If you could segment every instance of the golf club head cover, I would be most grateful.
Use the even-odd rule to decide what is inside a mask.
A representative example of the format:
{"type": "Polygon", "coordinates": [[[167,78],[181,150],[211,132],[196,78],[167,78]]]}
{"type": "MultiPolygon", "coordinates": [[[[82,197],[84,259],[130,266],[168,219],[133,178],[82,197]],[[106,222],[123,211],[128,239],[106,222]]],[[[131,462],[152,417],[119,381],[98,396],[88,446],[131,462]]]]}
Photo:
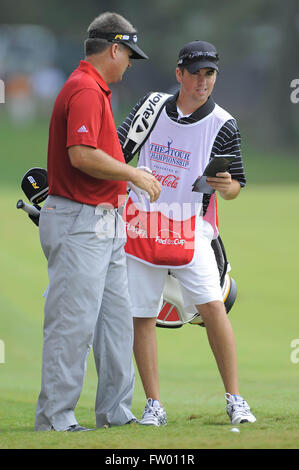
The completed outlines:
{"type": "Polygon", "coordinates": [[[21,187],[28,199],[32,204],[37,204],[45,200],[48,194],[48,186],[47,171],[42,168],[35,167],[28,170],[23,177],[21,183],[21,187]]]}

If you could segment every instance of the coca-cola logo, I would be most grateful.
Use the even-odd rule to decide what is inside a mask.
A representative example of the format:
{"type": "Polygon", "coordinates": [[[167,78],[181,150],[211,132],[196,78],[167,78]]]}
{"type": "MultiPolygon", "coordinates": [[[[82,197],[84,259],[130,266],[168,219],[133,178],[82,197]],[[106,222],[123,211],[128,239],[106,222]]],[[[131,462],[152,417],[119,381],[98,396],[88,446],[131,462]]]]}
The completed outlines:
{"type": "Polygon", "coordinates": [[[176,177],[175,175],[169,174],[165,176],[165,175],[160,174],[154,170],[152,173],[155,177],[161,184],[162,186],[167,187],[174,189],[176,189],[177,188],[180,177],[176,177]]]}

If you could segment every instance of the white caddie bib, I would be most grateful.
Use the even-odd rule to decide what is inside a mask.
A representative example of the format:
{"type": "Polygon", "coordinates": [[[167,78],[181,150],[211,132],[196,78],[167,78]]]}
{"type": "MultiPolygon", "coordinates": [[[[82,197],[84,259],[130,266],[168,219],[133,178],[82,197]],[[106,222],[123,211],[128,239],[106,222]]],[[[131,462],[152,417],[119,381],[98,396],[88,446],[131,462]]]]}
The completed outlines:
{"type": "Polygon", "coordinates": [[[155,203],[145,202],[145,206],[141,206],[135,193],[131,190],[124,212],[124,218],[127,229],[127,242],[125,248],[127,255],[149,264],[162,267],[186,267],[192,263],[194,256],[194,251],[198,239],[198,235],[203,229],[203,219],[212,226],[215,239],[218,235],[217,205],[215,192],[211,197],[208,209],[204,217],[200,216],[203,194],[192,191],[192,186],[197,177],[201,176],[210,158],[212,147],[219,130],[227,120],[232,119],[231,115],[216,104],[214,109],[210,114],[194,124],[181,124],[170,120],[164,108],[161,113],[153,130],[141,150],[138,165],[150,168],[162,187],[161,195],[155,203]]]}

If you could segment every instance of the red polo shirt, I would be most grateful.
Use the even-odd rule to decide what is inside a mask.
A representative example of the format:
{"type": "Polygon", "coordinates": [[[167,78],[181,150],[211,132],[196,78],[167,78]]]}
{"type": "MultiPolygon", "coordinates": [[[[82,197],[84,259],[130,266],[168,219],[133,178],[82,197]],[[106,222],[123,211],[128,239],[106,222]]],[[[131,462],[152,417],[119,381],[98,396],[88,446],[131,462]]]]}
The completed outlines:
{"type": "Polygon", "coordinates": [[[118,207],[119,203],[124,201],[126,193],[126,182],[100,179],[94,178],[73,167],[68,154],[68,147],[76,145],[84,145],[101,149],[118,161],[125,162],[117,134],[111,106],[111,92],[104,80],[94,67],[89,62],[82,60],[79,66],[70,76],[64,85],[55,102],[51,119],[49,133],[48,156],[48,168],[49,194],[62,196],[78,202],[93,205],[105,203],[118,207]]]}

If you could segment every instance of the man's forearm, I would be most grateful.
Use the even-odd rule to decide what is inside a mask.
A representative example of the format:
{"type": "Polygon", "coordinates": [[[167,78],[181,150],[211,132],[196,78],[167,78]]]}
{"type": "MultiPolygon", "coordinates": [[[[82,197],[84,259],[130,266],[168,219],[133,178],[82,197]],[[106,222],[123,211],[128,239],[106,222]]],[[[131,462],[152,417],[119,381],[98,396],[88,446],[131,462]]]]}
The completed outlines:
{"type": "Polygon", "coordinates": [[[95,178],[102,179],[125,181],[130,181],[134,176],[134,168],[124,163],[118,161],[100,149],[95,149],[91,147],[83,146],[74,146],[69,148],[69,153],[71,164],[76,168],[86,174],[95,178]]]}
{"type": "Polygon", "coordinates": [[[86,174],[95,178],[102,179],[131,182],[138,187],[138,188],[147,192],[152,203],[157,200],[161,191],[161,185],[152,174],[141,169],[137,169],[125,163],[118,161],[100,149],[79,145],[71,147],[68,150],[71,163],[74,167],[86,174]]]}

